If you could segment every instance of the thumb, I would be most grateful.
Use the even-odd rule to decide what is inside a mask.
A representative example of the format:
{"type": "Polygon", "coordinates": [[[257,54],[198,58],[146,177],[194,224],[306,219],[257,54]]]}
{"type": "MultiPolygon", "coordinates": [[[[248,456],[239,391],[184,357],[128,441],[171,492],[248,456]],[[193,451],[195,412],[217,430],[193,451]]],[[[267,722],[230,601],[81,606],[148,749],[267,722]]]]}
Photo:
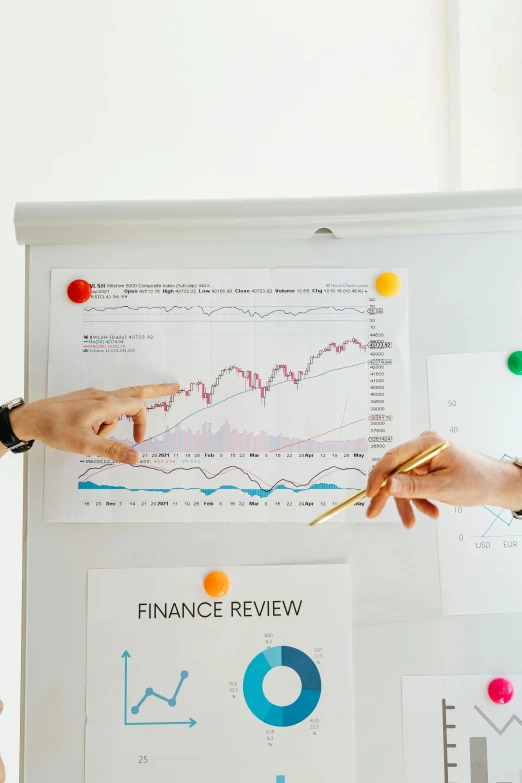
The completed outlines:
{"type": "Polygon", "coordinates": [[[114,440],[101,437],[93,434],[85,444],[85,453],[107,458],[115,462],[133,465],[137,464],[139,460],[139,455],[137,451],[125,444],[114,440]]]}
{"type": "Polygon", "coordinates": [[[437,498],[439,483],[437,477],[429,474],[421,476],[409,474],[399,474],[391,478],[387,484],[387,489],[391,496],[398,498],[437,498]]]}

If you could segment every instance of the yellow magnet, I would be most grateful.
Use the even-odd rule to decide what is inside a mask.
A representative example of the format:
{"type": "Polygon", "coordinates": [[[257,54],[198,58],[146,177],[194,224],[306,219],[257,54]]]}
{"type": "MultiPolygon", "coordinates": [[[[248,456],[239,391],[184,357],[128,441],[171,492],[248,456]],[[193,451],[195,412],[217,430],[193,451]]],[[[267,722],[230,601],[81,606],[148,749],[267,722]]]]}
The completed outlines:
{"type": "Polygon", "coordinates": [[[218,571],[210,572],[205,578],[204,583],[204,588],[208,595],[215,598],[222,597],[228,593],[230,586],[230,579],[225,573],[218,571]]]}
{"type": "Polygon", "coordinates": [[[401,280],[394,272],[384,272],[377,277],[376,284],[376,288],[379,294],[389,297],[398,294],[401,288],[401,280]]]}

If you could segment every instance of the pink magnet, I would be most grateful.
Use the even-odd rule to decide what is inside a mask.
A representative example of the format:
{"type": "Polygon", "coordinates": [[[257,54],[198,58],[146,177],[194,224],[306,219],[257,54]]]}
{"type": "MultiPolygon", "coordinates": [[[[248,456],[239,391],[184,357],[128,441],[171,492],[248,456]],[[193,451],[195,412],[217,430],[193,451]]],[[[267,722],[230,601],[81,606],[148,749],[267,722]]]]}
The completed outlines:
{"type": "Polygon", "coordinates": [[[68,296],[71,301],[77,304],[84,303],[90,299],[92,292],[91,285],[86,281],[78,278],[70,283],[67,289],[68,296]]]}
{"type": "Polygon", "coordinates": [[[493,702],[500,705],[507,704],[512,700],[514,693],[514,687],[512,683],[505,678],[496,678],[489,683],[488,690],[488,695],[493,702]]]}

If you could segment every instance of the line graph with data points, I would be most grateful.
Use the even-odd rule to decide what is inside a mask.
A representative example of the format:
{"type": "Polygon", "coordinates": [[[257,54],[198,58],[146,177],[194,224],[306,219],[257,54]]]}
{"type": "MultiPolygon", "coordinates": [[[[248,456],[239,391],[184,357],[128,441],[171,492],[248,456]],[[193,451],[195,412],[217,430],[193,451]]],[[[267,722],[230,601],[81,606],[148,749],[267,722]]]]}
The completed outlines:
{"type": "MultiPolygon", "coordinates": [[[[77,462],[74,505],[81,519],[152,517],[164,520],[169,511],[182,509],[185,520],[206,521],[211,508],[213,521],[280,521],[284,505],[287,522],[303,519],[302,507],[327,507],[340,501],[347,490],[360,488],[374,461],[406,430],[407,322],[406,279],[399,299],[376,298],[374,284],[375,271],[355,269],[205,270],[176,270],[175,282],[156,270],[102,271],[93,282],[94,298],[84,305],[76,332],[82,329],[80,387],[119,388],[141,383],[144,376],[153,382],[178,381],[180,390],[167,398],[147,401],[147,432],[142,444],[134,442],[131,418],[123,417],[114,436],[139,452],[138,466],[118,465],[93,457],[81,457],[77,462]]],[[[351,516],[364,519],[363,509],[354,509],[351,516]]],[[[67,327],[59,333],[62,340],[69,339],[67,327]]]]}
{"type": "Polygon", "coordinates": [[[179,680],[172,696],[166,696],[159,693],[152,687],[146,687],[144,694],[136,703],[129,707],[129,697],[131,676],[130,667],[131,653],[126,649],[121,656],[123,663],[123,702],[124,726],[187,726],[191,729],[198,722],[192,718],[186,718],[167,720],[167,717],[175,718],[175,716],[144,710],[148,714],[142,715],[140,720],[130,716],[139,716],[145,703],[150,700],[157,701],[166,705],[171,709],[177,707],[179,694],[189,675],[188,670],[181,670],[179,680]]]}
{"type": "MultiPolygon", "coordinates": [[[[485,505],[481,507],[489,516],[488,524],[485,530],[480,537],[484,539],[488,537],[496,537],[504,535],[509,532],[513,524],[516,520],[512,512],[504,508],[500,509],[495,509],[485,505]],[[496,534],[496,529],[499,528],[500,523],[500,533],[496,534]],[[502,524],[504,527],[502,530],[502,524]]],[[[514,458],[504,453],[500,460],[506,460],[513,461],[514,458]]]]}
{"type": "Polygon", "coordinates": [[[177,703],[177,698],[182,687],[188,676],[188,671],[184,670],[180,674],[180,678],[177,686],[172,696],[165,696],[158,693],[151,687],[147,687],[143,696],[130,710],[133,715],[137,715],[143,705],[148,699],[153,698],[167,703],[169,707],[175,707],[177,703]]]}

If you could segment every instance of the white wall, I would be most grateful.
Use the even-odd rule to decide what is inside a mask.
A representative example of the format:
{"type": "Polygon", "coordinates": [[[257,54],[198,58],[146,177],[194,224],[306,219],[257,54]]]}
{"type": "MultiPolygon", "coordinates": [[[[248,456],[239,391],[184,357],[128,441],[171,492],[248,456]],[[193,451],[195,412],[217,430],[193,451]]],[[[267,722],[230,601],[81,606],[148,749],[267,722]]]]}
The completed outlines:
{"type": "Polygon", "coordinates": [[[522,0],[448,0],[449,51],[450,73],[450,146],[451,150],[450,177],[453,185],[467,189],[521,187],[522,181],[522,0]]]}
{"type": "MultiPolygon", "coordinates": [[[[446,0],[304,0],[190,0],[92,0],[88,4],[59,0],[21,0],[3,5],[0,56],[2,111],[0,158],[0,401],[23,393],[23,250],[15,245],[11,213],[16,200],[57,200],[293,196],[444,190],[450,182],[450,114],[446,0]]],[[[0,464],[0,696],[7,705],[0,723],[0,744],[11,781],[17,781],[18,684],[21,533],[21,460],[8,454],[0,464]]],[[[450,0],[450,16],[459,8],[450,0]]]]}

